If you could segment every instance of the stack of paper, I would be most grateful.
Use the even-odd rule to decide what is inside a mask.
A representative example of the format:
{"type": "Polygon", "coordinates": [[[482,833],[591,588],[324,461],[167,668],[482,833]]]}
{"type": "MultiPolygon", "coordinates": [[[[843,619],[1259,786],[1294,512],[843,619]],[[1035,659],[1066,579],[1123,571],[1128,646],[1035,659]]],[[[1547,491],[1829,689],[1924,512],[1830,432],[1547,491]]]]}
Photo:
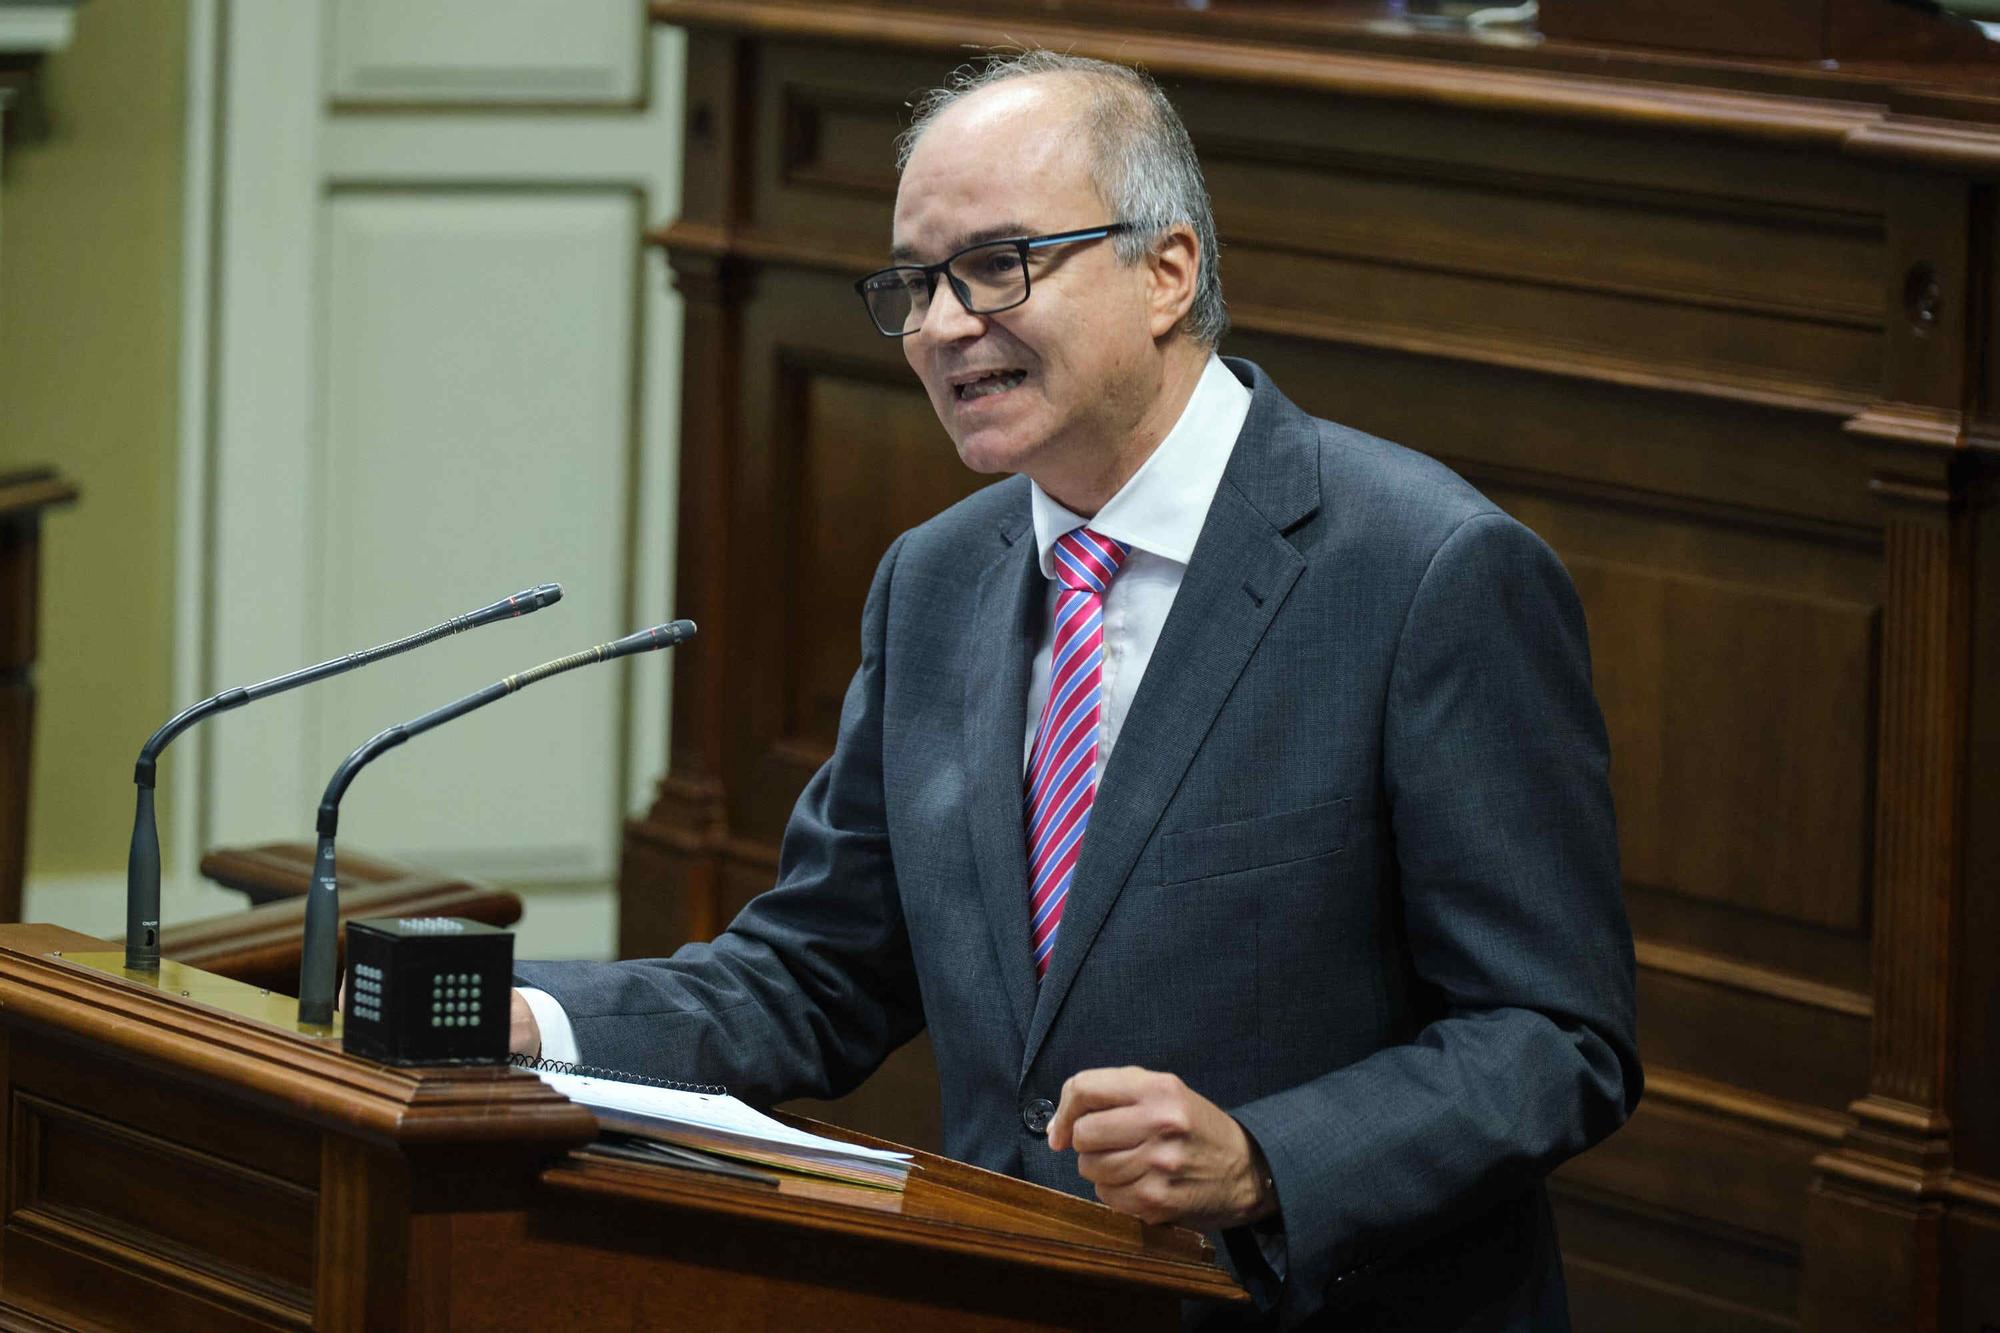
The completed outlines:
{"type": "Polygon", "coordinates": [[[542,1070],[538,1075],[556,1091],[589,1107],[605,1127],[695,1148],[722,1156],[883,1189],[903,1190],[910,1167],[910,1154],[853,1145],[794,1129],[758,1112],[731,1096],[704,1094],[542,1070]]]}

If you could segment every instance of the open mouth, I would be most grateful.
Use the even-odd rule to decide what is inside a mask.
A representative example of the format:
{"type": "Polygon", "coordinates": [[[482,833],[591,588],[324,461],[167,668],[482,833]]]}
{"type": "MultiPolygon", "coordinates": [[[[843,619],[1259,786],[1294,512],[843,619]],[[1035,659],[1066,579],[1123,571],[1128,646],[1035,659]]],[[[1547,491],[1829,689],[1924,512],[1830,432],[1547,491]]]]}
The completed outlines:
{"type": "Polygon", "coordinates": [[[971,381],[953,386],[955,400],[962,402],[993,396],[1017,387],[1024,381],[1027,371],[1018,369],[993,372],[971,381]]]}

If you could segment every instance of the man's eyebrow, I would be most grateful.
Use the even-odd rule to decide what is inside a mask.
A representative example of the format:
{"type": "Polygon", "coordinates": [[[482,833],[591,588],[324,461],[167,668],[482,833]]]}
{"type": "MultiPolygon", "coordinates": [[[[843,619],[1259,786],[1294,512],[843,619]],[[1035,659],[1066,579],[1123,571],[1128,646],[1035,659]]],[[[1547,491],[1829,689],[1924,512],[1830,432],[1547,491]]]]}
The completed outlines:
{"type": "MultiPolygon", "coordinates": [[[[1015,238],[1032,234],[1027,226],[1017,221],[1008,221],[982,228],[958,236],[951,243],[946,253],[952,254],[971,246],[994,240],[1015,238]]],[[[890,252],[891,261],[896,264],[909,264],[919,262],[918,252],[912,247],[907,245],[896,245],[890,252]]]]}

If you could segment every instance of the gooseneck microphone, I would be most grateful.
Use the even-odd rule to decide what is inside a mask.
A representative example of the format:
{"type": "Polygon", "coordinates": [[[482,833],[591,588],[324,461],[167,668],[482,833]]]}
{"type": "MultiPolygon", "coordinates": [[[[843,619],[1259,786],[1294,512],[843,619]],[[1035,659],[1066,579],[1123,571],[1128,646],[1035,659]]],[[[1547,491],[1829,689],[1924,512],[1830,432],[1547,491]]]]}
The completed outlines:
{"type": "Polygon", "coordinates": [[[355,750],[336,770],[327,786],[318,810],[316,860],[306,908],[299,991],[298,1021],[303,1025],[330,1026],[336,997],[338,901],[335,848],[341,798],[359,771],[380,754],[428,731],[547,678],[580,667],[674,646],[696,635],[695,623],[678,619],[549,662],[504,679],[410,721],[384,729],[355,750]]]}
{"type": "Polygon", "coordinates": [[[164,724],[143,746],[135,766],[137,805],[129,855],[125,968],[156,973],[160,965],[159,934],[160,854],[154,809],[154,793],[158,755],[185,730],[214,715],[426,645],[459,632],[530,613],[558,602],[564,593],[559,584],[550,583],[528,589],[405,638],[314,665],[252,685],[230,689],[187,708],[164,724]]]}

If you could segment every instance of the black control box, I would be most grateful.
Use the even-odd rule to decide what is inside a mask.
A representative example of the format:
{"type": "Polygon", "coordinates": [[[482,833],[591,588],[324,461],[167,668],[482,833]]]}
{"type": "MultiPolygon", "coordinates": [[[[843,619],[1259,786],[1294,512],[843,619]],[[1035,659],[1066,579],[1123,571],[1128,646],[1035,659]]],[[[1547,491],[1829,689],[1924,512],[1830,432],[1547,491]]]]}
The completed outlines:
{"type": "Polygon", "coordinates": [[[502,1064],[508,1057],[513,940],[511,932],[460,918],[374,918],[348,922],[346,934],[347,979],[343,1020],[343,1050],[390,1065],[502,1064]]]}

